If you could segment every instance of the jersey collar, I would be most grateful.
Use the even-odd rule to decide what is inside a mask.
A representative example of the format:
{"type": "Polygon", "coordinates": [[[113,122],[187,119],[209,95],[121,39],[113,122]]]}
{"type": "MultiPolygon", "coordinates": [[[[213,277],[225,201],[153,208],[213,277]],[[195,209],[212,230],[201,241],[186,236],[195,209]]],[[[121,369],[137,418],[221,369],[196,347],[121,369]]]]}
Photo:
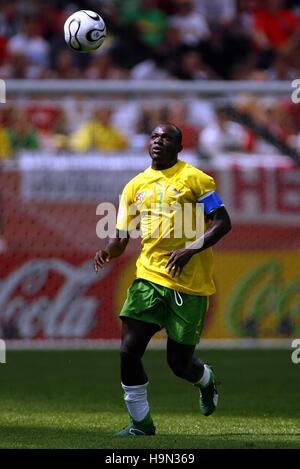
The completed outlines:
{"type": "Polygon", "coordinates": [[[180,160],[178,160],[176,164],[171,167],[167,169],[161,170],[154,170],[151,166],[147,168],[145,172],[149,175],[153,176],[157,175],[163,175],[167,177],[170,177],[174,175],[182,165],[182,161],[180,160]]]}

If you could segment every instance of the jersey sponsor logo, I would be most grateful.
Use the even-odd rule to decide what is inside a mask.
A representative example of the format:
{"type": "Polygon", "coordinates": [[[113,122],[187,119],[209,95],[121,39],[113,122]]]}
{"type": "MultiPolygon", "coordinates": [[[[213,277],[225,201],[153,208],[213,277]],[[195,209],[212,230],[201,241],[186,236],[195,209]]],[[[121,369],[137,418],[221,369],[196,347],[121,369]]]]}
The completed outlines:
{"type": "Polygon", "coordinates": [[[136,194],[135,199],[138,202],[142,202],[146,194],[146,191],[142,191],[144,192],[140,192],[136,194]]]}

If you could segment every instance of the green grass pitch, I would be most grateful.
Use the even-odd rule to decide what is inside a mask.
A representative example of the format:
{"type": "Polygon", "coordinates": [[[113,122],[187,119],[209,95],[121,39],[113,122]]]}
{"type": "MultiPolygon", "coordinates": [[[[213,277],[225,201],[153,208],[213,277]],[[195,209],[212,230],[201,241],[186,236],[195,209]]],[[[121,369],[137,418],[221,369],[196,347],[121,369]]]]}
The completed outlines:
{"type": "Polygon", "coordinates": [[[7,363],[0,365],[0,448],[152,448],[185,449],[202,448],[300,448],[300,365],[292,364],[290,350],[205,350],[200,354],[205,360],[214,365],[218,377],[222,382],[220,389],[220,405],[215,414],[207,418],[199,414],[197,390],[189,384],[175,377],[167,367],[164,351],[147,351],[144,361],[149,377],[149,399],[157,430],[156,437],[135,437],[120,439],[113,435],[128,422],[119,382],[119,360],[117,351],[8,351],[7,363]]]}

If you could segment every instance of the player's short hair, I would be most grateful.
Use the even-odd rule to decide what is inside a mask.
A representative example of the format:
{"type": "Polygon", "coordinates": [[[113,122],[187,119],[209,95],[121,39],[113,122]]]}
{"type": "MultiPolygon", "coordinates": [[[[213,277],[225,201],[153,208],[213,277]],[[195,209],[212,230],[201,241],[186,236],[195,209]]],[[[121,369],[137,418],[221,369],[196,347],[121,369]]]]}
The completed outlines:
{"type": "Polygon", "coordinates": [[[182,144],[182,132],[180,128],[174,124],[171,123],[170,125],[176,130],[177,134],[177,140],[179,144],[182,144]]]}
{"type": "Polygon", "coordinates": [[[161,122],[163,123],[159,123],[156,127],[163,126],[169,126],[174,127],[172,128],[176,131],[177,137],[177,142],[180,146],[182,143],[182,132],[180,128],[174,124],[170,122],[161,122]]]}

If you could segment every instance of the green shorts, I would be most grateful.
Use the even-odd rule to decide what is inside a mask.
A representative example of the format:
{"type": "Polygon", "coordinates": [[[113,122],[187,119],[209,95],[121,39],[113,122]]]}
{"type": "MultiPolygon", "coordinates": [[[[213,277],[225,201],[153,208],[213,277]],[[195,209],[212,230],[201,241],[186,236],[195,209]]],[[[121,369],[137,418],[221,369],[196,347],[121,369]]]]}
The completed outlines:
{"type": "Polygon", "coordinates": [[[203,296],[191,295],[175,291],[144,279],[136,278],[128,290],[127,298],[120,313],[120,317],[127,317],[146,322],[157,324],[166,330],[168,337],[179,343],[187,345],[196,345],[199,341],[203,327],[205,315],[208,307],[208,296],[203,296]]]}

